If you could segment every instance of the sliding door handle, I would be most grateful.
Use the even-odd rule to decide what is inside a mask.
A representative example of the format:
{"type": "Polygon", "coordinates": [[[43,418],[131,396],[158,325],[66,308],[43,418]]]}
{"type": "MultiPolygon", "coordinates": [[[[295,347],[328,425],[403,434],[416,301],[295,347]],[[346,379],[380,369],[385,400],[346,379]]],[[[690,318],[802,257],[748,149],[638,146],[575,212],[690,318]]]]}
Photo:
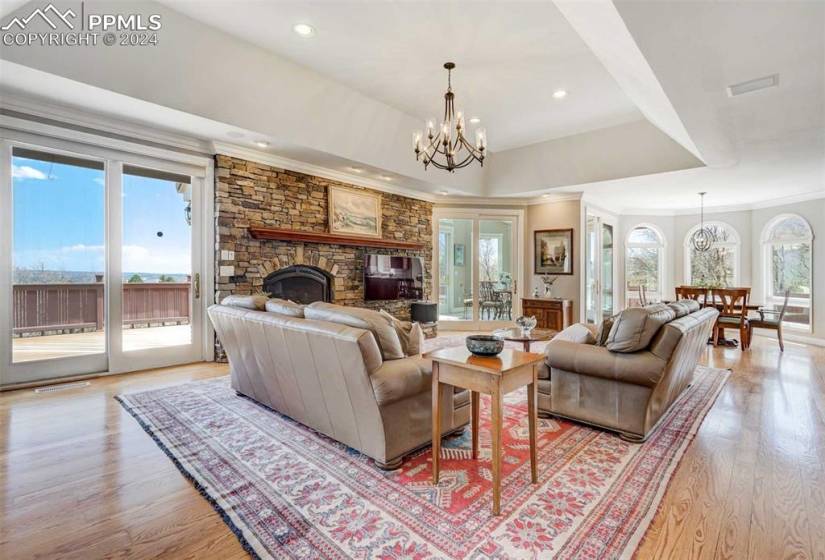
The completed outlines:
{"type": "Polygon", "coordinates": [[[194,278],[193,286],[194,292],[194,298],[196,299],[200,299],[200,273],[195,273],[194,278]]]}

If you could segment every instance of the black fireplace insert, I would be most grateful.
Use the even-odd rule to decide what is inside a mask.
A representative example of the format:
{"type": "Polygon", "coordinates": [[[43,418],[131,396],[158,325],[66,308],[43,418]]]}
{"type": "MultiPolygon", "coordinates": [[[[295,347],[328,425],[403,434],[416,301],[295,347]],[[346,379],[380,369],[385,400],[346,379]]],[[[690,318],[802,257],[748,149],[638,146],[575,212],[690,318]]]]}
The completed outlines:
{"type": "Polygon", "coordinates": [[[334,298],[333,291],[333,278],[329,273],[318,267],[303,265],[292,265],[273,272],[264,279],[263,290],[275,298],[287,299],[302,304],[309,304],[317,301],[332,302],[334,298]]]}

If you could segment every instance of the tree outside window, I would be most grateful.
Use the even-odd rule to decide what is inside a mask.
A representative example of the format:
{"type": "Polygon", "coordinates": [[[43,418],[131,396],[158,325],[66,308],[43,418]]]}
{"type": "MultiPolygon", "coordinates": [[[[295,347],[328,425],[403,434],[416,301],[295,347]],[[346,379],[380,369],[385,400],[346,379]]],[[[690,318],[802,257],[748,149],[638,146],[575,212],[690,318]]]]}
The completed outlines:
{"type": "Polygon", "coordinates": [[[690,285],[714,288],[732,287],[737,285],[739,241],[737,233],[730,226],[720,223],[706,223],[705,227],[711,231],[715,240],[709,250],[702,252],[695,249],[691,242],[692,237],[698,226],[690,231],[685,239],[686,252],[688,256],[688,267],[689,276],[687,280],[690,285]]]}
{"type": "Polygon", "coordinates": [[[479,238],[479,264],[481,281],[492,282],[498,282],[501,277],[501,245],[502,239],[496,236],[484,237],[479,238]]]}
{"type": "Polygon", "coordinates": [[[812,245],[813,237],[811,228],[805,219],[797,215],[780,215],[770,222],[763,233],[764,259],[766,266],[766,304],[778,311],[784,303],[785,292],[789,292],[789,302],[784,321],[791,325],[809,327],[812,292],[812,245]]]}
{"type": "Polygon", "coordinates": [[[662,277],[664,253],[664,242],[660,234],[650,226],[638,226],[633,229],[628,237],[625,262],[626,293],[626,306],[631,307],[641,305],[640,287],[644,289],[646,300],[650,302],[662,300],[662,277]]]}

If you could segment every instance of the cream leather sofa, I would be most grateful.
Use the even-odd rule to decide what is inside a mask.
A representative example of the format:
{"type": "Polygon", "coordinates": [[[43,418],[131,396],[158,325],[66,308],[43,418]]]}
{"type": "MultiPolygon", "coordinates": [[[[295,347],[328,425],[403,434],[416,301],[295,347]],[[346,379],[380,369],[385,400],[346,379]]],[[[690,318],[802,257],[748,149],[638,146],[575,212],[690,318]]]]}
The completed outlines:
{"type": "Polygon", "coordinates": [[[704,350],[718,314],[714,308],[700,309],[697,302],[680,301],[668,306],[659,304],[645,308],[628,309],[618,315],[614,324],[604,326],[604,333],[596,333],[602,340],[583,342],[564,340],[564,335],[556,338],[546,346],[546,369],[539,375],[539,412],[571,419],[616,431],[626,440],[644,441],[673,403],[691,382],[695,368],[704,350]]]}
{"type": "MultiPolygon", "coordinates": [[[[225,305],[214,305],[207,311],[229,359],[231,384],[238,393],[248,397],[373,458],[379,467],[390,469],[399,467],[404,456],[431,443],[431,361],[422,359],[419,355],[385,360],[373,332],[328,320],[316,320],[225,305]]],[[[444,435],[461,429],[470,421],[470,398],[467,390],[444,395],[442,403],[442,423],[444,435]]],[[[333,305],[321,304],[313,315],[352,322],[353,318],[337,316],[333,305]]]]}

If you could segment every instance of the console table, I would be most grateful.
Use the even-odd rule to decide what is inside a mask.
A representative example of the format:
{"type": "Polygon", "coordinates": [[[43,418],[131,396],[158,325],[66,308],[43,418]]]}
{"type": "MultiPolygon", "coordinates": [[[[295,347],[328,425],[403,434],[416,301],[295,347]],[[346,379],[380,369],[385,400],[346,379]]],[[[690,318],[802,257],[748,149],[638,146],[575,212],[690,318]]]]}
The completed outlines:
{"type": "Polygon", "coordinates": [[[560,331],[569,326],[572,322],[572,300],[556,298],[522,298],[522,313],[526,316],[535,316],[537,320],[537,328],[550,329],[560,331]]]}

